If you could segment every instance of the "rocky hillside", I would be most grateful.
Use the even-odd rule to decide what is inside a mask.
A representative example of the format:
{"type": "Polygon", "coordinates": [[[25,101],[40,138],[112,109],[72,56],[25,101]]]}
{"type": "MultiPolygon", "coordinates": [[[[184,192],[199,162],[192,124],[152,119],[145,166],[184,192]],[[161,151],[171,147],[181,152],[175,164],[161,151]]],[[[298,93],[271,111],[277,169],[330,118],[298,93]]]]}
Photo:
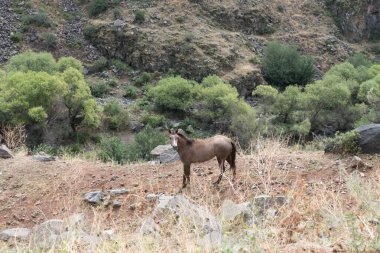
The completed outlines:
{"type": "Polygon", "coordinates": [[[72,55],[87,63],[91,63],[102,56],[119,59],[138,71],[174,73],[198,80],[210,74],[217,74],[238,87],[240,95],[249,95],[255,85],[264,82],[260,72],[260,56],[263,47],[269,40],[278,40],[298,45],[301,51],[312,55],[319,71],[317,78],[334,63],[345,60],[353,52],[366,50],[366,43],[352,44],[356,41],[369,39],[377,35],[378,1],[363,2],[358,6],[341,1],[293,0],[282,1],[274,0],[269,1],[259,0],[241,1],[229,0],[213,1],[191,0],[161,1],[109,1],[107,10],[93,17],[88,16],[88,1],[64,0],[38,0],[14,1],[6,0],[0,5],[1,21],[1,62],[5,62],[12,54],[28,49],[52,51],[56,56],[72,55]],[[45,23],[34,22],[31,16],[43,19],[45,23]]]}

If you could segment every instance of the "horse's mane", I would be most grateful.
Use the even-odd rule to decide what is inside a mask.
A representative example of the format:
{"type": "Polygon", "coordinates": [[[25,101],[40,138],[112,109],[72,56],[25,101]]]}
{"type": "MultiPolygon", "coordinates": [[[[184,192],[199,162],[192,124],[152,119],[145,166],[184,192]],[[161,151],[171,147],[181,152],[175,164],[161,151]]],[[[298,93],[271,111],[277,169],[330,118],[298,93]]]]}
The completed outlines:
{"type": "Polygon", "coordinates": [[[187,137],[181,133],[177,133],[177,135],[186,140],[186,142],[188,145],[192,145],[194,141],[194,140],[187,137]]]}

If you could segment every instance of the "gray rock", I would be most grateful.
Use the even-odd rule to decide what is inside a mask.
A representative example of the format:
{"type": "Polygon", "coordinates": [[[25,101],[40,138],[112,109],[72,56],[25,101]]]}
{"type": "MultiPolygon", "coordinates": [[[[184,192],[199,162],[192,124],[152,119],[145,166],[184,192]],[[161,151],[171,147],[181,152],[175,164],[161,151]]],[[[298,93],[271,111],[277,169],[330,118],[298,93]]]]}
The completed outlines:
{"type": "Polygon", "coordinates": [[[7,229],[1,232],[0,235],[0,240],[7,241],[11,240],[22,241],[26,241],[29,239],[30,233],[30,229],[26,228],[10,228],[12,229],[7,229]]]}
{"type": "Polygon", "coordinates": [[[153,149],[150,153],[151,155],[158,156],[164,152],[168,150],[169,150],[173,149],[171,145],[169,144],[167,145],[159,145],[153,149]]]}
{"type": "Polygon", "coordinates": [[[69,229],[70,228],[76,227],[80,226],[83,226],[85,221],[85,214],[83,213],[76,213],[78,214],[74,214],[68,217],[65,221],[69,229]]]}
{"type": "Polygon", "coordinates": [[[32,231],[32,242],[36,245],[53,245],[58,239],[59,241],[59,236],[64,232],[66,231],[66,227],[64,222],[63,220],[55,219],[51,219],[53,220],[48,220],[40,224],[35,226],[32,231]]]}
{"type": "Polygon", "coordinates": [[[230,200],[225,200],[222,205],[221,214],[221,216],[223,220],[232,221],[238,218],[239,217],[243,218],[244,222],[249,225],[253,224],[254,220],[252,206],[253,205],[249,202],[245,202],[240,204],[236,204],[230,200]]]}
{"type": "Polygon", "coordinates": [[[159,236],[160,229],[159,225],[156,224],[152,217],[148,217],[143,223],[140,229],[140,234],[144,236],[147,235],[151,235],[157,237],[159,236]]]}
{"type": "Polygon", "coordinates": [[[9,158],[13,158],[13,155],[11,151],[3,144],[0,147],[0,158],[4,158],[5,159],[9,158]]]}
{"type": "Polygon", "coordinates": [[[93,191],[95,192],[91,192],[85,193],[84,198],[84,200],[92,204],[99,204],[104,200],[105,196],[103,192],[101,191],[93,191]]]}
{"type": "Polygon", "coordinates": [[[113,200],[112,205],[113,208],[119,208],[123,205],[122,204],[121,202],[117,200],[113,200]]]}
{"type": "Polygon", "coordinates": [[[144,127],[145,125],[143,123],[135,121],[132,121],[130,125],[130,130],[136,133],[141,131],[144,127]]]}
{"type": "Polygon", "coordinates": [[[359,134],[359,146],[360,148],[362,153],[369,154],[380,153],[380,124],[370,124],[368,125],[362,126],[356,129],[356,130],[359,134]]]}
{"type": "Polygon", "coordinates": [[[113,189],[109,190],[109,193],[115,195],[121,195],[129,193],[129,190],[125,188],[121,188],[119,189],[113,189]]]}
{"type": "Polygon", "coordinates": [[[164,164],[176,161],[180,159],[177,151],[173,149],[171,145],[169,144],[167,145],[160,145],[155,148],[151,151],[151,155],[159,156],[160,163],[163,164],[164,164]]]}
{"type": "Polygon", "coordinates": [[[289,198],[288,200],[285,196],[277,196],[273,197],[266,195],[262,195],[255,197],[253,200],[253,206],[255,211],[258,216],[263,217],[267,215],[268,214],[275,214],[277,211],[277,209],[283,206],[289,202],[289,198]]]}
{"type": "Polygon", "coordinates": [[[173,149],[165,151],[162,154],[161,152],[159,159],[161,164],[165,164],[173,162],[180,160],[180,159],[179,155],[177,151],[173,149]]]}
{"type": "Polygon", "coordinates": [[[121,27],[125,26],[125,22],[122,20],[118,19],[114,21],[113,25],[116,27],[121,27]]]}
{"type": "Polygon", "coordinates": [[[147,194],[145,198],[149,201],[153,201],[159,198],[159,195],[153,194],[155,193],[150,193],[148,194],[147,194]]]}
{"type": "Polygon", "coordinates": [[[201,237],[198,242],[200,246],[209,249],[220,246],[222,238],[220,226],[216,218],[207,208],[191,202],[181,195],[173,196],[167,196],[163,195],[159,197],[159,203],[156,207],[151,217],[146,220],[140,230],[142,234],[151,233],[155,234],[159,233],[159,226],[156,224],[164,224],[169,222],[170,216],[180,220],[182,219],[192,223],[196,228],[200,228],[201,231],[197,231],[201,237]]]}
{"type": "Polygon", "coordinates": [[[44,154],[36,154],[38,155],[34,155],[33,158],[36,160],[43,162],[55,161],[57,159],[53,156],[52,156],[44,154]]]}
{"type": "Polygon", "coordinates": [[[189,133],[194,133],[195,130],[194,129],[192,126],[193,125],[188,125],[186,128],[186,132],[189,133]]]}

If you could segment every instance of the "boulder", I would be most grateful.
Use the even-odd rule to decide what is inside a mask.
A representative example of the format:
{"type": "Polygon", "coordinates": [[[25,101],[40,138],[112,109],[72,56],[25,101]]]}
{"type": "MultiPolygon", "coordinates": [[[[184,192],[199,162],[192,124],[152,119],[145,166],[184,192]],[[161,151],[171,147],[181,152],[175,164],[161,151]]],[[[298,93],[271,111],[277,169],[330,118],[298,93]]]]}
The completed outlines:
{"type": "Polygon", "coordinates": [[[159,198],[159,202],[152,214],[143,224],[139,231],[143,234],[153,234],[157,236],[159,235],[160,225],[164,225],[170,223],[171,219],[176,219],[178,222],[185,221],[191,226],[195,228],[199,228],[198,231],[194,229],[194,232],[199,234],[200,238],[198,244],[205,249],[209,249],[221,246],[222,236],[220,226],[216,218],[207,208],[191,202],[181,195],[171,196],[161,195],[159,198]]]}
{"type": "Polygon", "coordinates": [[[32,242],[36,245],[52,245],[57,241],[58,241],[61,234],[66,231],[66,226],[63,220],[56,219],[52,219],[44,222],[40,224],[35,226],[32,231],[32,242]]]}
{"type": "Polygon", "coordinates": [[[130,130],[135,133],[137,133],[141,131],[144,127],[145,125],[143,123],[136,121],[132,121],[130,124],[130,130]]]}
{"type": "Polygon", "coordinates": [[[13,240],[20,241],[26,241],[29,239],[30,233],[30,229],[26,228],[10,228],[12,229],[7,229],[1,232],[0,235],[0,240],[7,241],[13,240]]]}
{"type": "Polygon", "coordinates": [[[0,158],[4,158],[5,159],[9,158],[13,158],[13,156],[12,152],[8,149],[6,145],[2,144],[0,147],[0,158]]]}
{"type": "Polygon", "coordinates": [[[151,155],[158,156],[161,164],[164,164],[176,161],[180,159],[177,151],[173,149],[171,145],[169,144],[167,145],[160,145],[155,148],[151,151],[151,155]]]}
{"type": "Polygon", "coordinates": [[[351,159],[350,163],[348,167],[350,169],[364,171],[372,168],[372,166],[364,162],[360,157],[356,156],[355,156],[351,159]]]}
{"type": "Polygon", "coordinates": [[[285,205],[289,202],[289,199],[284,196],[274,196],[274,197],[266,195],[261,195],[254,198],[252,203],[254,207],[255,212],[259,217],[263,218],[269,214],[276,214],[279,208],[280,208],[285,205]]]}
{"type": "Polygon", "coordinates": [[[84,200],[92,204],[98,204],[102,203],[105,198],[105,196],[103,192],[101,191],[93,191],[95,192],[91,192],[85,193],[84,198],[84,200]]]}
{"type": "Polygon", "coordinates": [[[369,154],[380,153],[380,124],[370,124],[368,125],[362,126],[356,129],[359,135],[359,146],[362,153],[369,154]]]}
{"type": "Polygon", "coordinates": [[[121,188],[119,189],[113,189],[109,190],[109,193],[113,195],[121,195],[129,193],[129,190],[125,188],[121,188]]]}
{"type": "Polygon", "coordinates": [[[250,202],[246,202],[238,204],[237,204],[230,200],[225,200],[222,205],[221,214],[221,216],[222,220],[231,221],[233,221],[240,217],[241,218],[242,218],[245,223],[249,225],[253,225],[254,219],[252,211],[252,205],[250,202]]]}
{"type": "Polygon", "coordinates": [[[57,159],[53,156],[51,156],[44,153],[39,153],[41,154],[37,154],[33,156],[34,159],[39,161],[44,162],[54,161],[57,159]]]}

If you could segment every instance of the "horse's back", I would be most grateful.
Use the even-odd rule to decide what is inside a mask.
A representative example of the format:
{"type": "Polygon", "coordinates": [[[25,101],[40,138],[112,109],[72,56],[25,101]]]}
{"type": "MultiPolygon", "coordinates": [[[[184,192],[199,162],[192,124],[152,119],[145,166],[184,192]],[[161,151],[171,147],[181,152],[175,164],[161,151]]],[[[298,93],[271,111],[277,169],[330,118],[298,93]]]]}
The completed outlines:
{"type": "Polygon", "coordinates": [[[228,156],[231,153],[232,149],[232,140],[229,138],[225,136],[221,135],[217,135],[213,137],[213,141],[214,151],[216,156],[224,158],[228,156]]]}

